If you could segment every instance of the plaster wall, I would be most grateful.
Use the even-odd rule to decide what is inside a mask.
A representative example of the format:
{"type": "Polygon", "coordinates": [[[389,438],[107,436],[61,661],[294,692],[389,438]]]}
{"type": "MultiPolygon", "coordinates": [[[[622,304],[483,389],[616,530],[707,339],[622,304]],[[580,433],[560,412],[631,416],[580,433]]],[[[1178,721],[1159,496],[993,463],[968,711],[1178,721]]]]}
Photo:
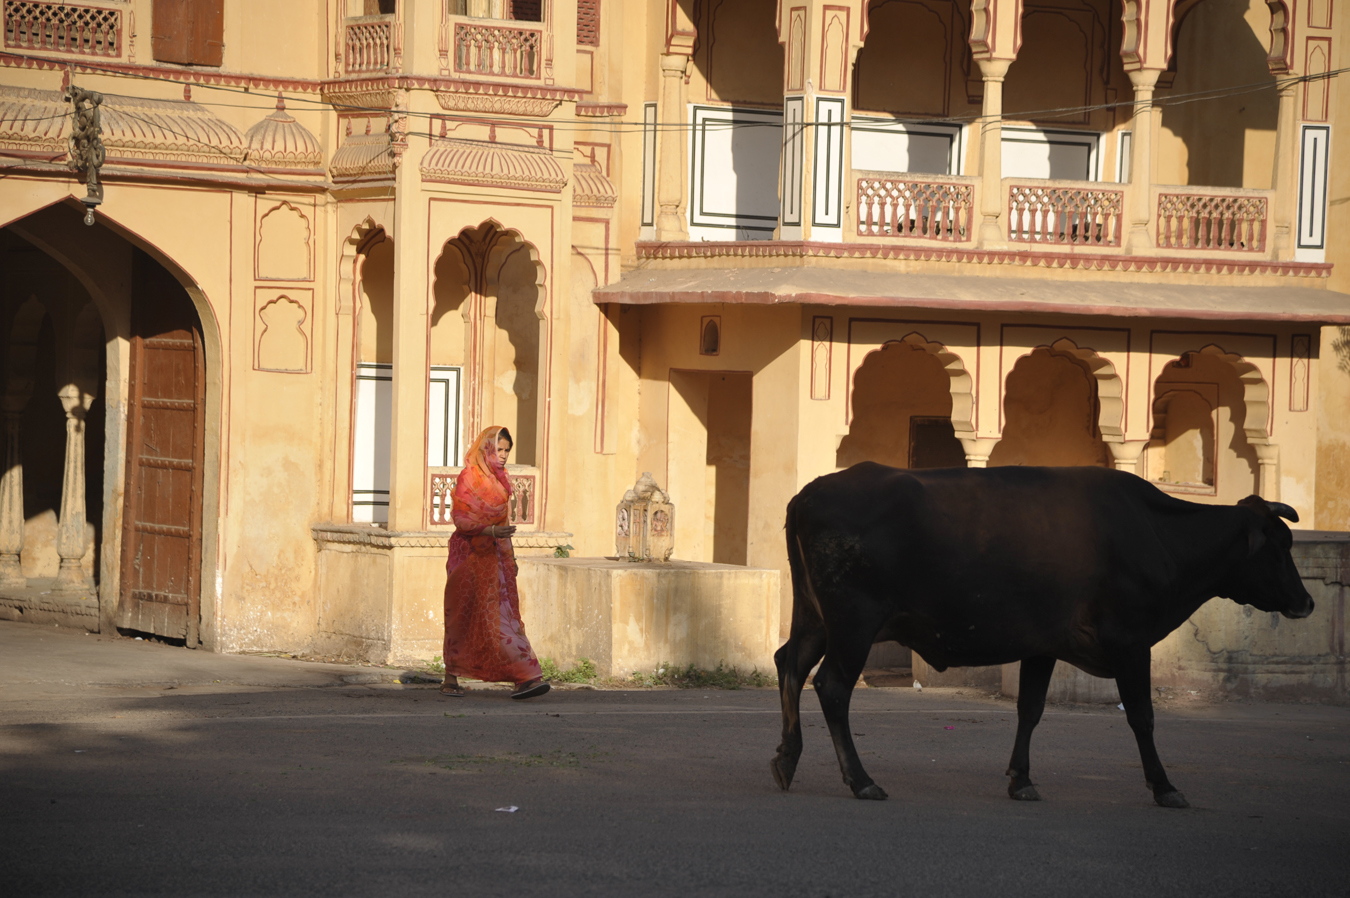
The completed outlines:
{"type": "Polygon", "coordinates": [[[780,645],[778,611],[780,589],[777,570],[687,562],[640,564],[592,558],[523,558],[520,562],[521,612],[535,653],[567,668],[583,658],[592,659],[601,675],[626,676],[636,672],[652,672],[664,664],[712,669],[721,664],[748,672],[755,669],[766,672],[774,669],[773,653],[780,645]]]}

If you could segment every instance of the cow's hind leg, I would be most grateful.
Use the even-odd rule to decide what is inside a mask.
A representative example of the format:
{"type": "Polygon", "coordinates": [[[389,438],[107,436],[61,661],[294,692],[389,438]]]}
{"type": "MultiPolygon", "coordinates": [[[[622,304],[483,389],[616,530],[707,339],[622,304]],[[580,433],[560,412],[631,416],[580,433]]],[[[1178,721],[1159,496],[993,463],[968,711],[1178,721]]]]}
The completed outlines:
{"type": "Polygon", "coordinates": [[[783,727],[782,740],[770,764],[771,772],[779,788],[785,791],[790,788],[803,747],[800,714],[800,699],[803,685],[810,670],[824,655],[826,635],[823,623],[818,615],[797,613],[795,617],[789,639],[774,655],[779,679],[783,727]]]}
{"type": "Polygon", "coordinates": [[[1154,714],[1151,696],[1150,652],[1146,651],[1117,664],[1117,686],[1128,722],[1136,738],[1147,783],[1158,805],[1170,808],[1185,808],[1190,807],[1184,796],[1171,784],[1158,755],[1154,741],[1154,714]]]}
{"type": "Polygon", "coordinates": [[[1016,800],[1037,801],[1040,797],[1029,776],[1029,750],[1032,733],[1042,717],[1049,683],[1057,660],[1051,656],[1038,656],[1025,659],[1021,662],[1017,705],[1018,725],[1014,748],[1006,774],[1011,777],[1008,789],[1009,796],[1016,800]]]}
{"type": "Polygon", "coordinates": [[[852,692],[865,665],[877,627],[841,628],[840,632],[852,634],[839,639],[832,630],[827,650],[813,681],[835,747],[844,781],[858,798],[879,800],[887,798],[887,793],[873,782],[862,766],[852,739],[848,717],[852,692]]]}

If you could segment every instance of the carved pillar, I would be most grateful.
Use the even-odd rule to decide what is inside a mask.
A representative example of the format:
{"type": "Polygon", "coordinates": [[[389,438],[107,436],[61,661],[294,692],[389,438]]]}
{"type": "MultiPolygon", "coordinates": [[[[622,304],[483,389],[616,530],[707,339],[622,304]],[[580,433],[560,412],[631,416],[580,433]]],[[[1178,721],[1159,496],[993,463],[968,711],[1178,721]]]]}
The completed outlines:
{"type": "Polygon", "coordinates": [[[1001,221],[1005,200],[1001,184],[1002,178],[1001,164],[1002,96],[1003,84],[1011,59],[978,59],[983,83],[983,102],[980,129],[980,168],[981,186],[979,242],[983,248],[1000,247],[1007,244],[1001,221]]]}
{"type": "Polygon", "coordinates": [[[1297,82],[1291,79],[1279,85],[1276,137],[1271,186],[1274,191],[1272,215],[1273,235],[1270,248],[1274,259],[1285,260],[1294,258],[1295,243],[1293,233],[1296,203],[1299,147],[1299,125],[1296,112],[1297,82]]]}
{"type": "Polygon", "coordinates": [[[1257,443],[1252,446],[1257,454],[1259,466],[1258,493],[1262,498],[1272,501],[1279,501],[1280,494],[1278,470],[1279,462],[1279,445],[1270,443],[1257,443]]]}
{"type": "Polygon", "coordinates": [[[987,467],[989,459],[994,448],[1000,440],[996,438],[960,438],[966,457],[968,468],[983,468],[987,467]]]}
{"type": "Polygon", "coordinates": [[[1127,195],[1129,230],[1125,242],[1129,254],[1145,254],[1153,248],[1151,225],[1153,216],[1152,201],[1152,185],[1154,180],[1153,159],[1153,99],[1154,91],[1160,72],[1154,69],[1138,69],[1128,73],[1134,88],[1134,109],[1132,125],[1130,183],[1126,189],[1127,195]]]}
{"type": "Polygon", "coordinates": [[[85,441],[84,418],[87,407],[78,386],[70,385],[62,389],[59,394],[66,413],[66,447],[57,542],[57,549],[60,561],[54,590],[64,592],[82,591],[89,588],[90,583],[82,568],[82,559],[85,553],[86,519],[85,441]]]}
{"type": "Polygon", "coordinates": [[[18,412],[8,412],[6,416],[5,468],[0,480],[0,588],[21,588],[27,585],[21,569],[21,555],[24,537],[23,476],[20,436],[21,432],[21,418],[18,412]]]}
{"type": "Polygon", "coordinates": [[[1148,444],[1149,440],[1127,440],[1123,442],[1107,442],[1107,447],[1111,455],[1114,469],[1128,472],[1143,477],[1144,473],[1139,468],[1142,453],[1148,444]]]}
{"type": "Polygon", "coordinates": [[[666,126],[658,131],[658,171],[657,195],[659,211],[656,223],[656,236],[659,241],[683,241],[688,239],[687,227],[679,209],[684,193],[684,173],[683,153],[686,136],[685,130],[684,76],[690,58],[682,54],[665,54],[660,57],[661,76],[660,121],[666,126]]]}

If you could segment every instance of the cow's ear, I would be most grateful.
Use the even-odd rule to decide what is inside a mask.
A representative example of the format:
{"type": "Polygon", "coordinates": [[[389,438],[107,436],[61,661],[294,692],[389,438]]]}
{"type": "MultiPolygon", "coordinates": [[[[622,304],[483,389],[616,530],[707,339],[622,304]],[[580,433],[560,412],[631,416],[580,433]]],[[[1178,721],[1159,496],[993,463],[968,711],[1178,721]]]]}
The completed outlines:
{"type": "Polygon", "coordinates": [[[1254,557],[1266,543],[1266,536],[1264,532],[1264,528],[1258,520],[1253,520],[1249,528],[1248,537],[1248,553],[1249,557],[1254,557]]]}

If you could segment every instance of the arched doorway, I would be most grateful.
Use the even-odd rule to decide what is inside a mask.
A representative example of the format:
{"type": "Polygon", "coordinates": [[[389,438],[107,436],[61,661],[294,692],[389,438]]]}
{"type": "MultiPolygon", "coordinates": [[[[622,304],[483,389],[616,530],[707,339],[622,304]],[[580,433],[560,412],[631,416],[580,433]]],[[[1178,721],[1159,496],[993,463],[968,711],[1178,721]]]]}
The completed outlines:
{"type": "Polygon", "coordinates": [[[84,627],[90,630],[145,633],[188,646],[214,643],[214,606],[201,593],[216,558],[214,532],[205,525],[218,514],[218,449],[207,421],[219,419],[220,383],[208,377],[208,352],[219,350],[219,336],[200,290],[151,244],[104,217],[91,229],[78,224],[82,211],[60,202],[16,220],[0,231],[0,270],[6,270],[0,315],[4,331],[3,390],[7,437],[0,506],[0,616],[84,627]]]}

